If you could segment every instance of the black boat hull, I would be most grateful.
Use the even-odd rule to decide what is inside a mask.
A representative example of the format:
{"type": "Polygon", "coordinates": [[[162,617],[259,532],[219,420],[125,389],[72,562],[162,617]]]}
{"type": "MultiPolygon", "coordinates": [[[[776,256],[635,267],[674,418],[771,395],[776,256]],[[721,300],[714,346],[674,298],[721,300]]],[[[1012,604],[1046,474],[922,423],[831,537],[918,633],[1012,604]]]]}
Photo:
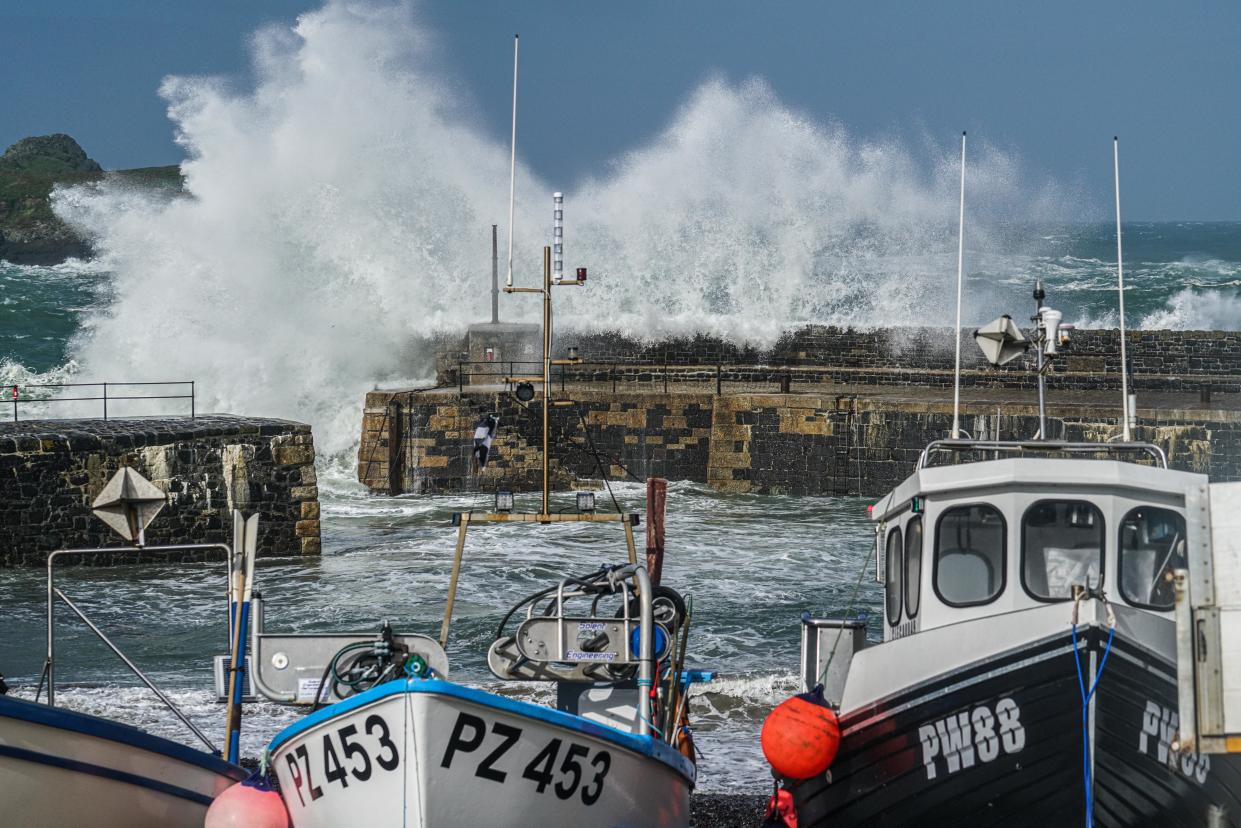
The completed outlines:
{"type": "MultiPolygon", "coordinates": [[[[1049,826],[1084,825],[1085,799],[1081,698],[1070,636],[1066,631],[905,689],[871,706],[843,713],[841,751],[826,776],[791,784],[802,828],[859,825],[894,826],[964,825],[1049,826]]],[[[1098,689],[1090,726],[1094,745],[1094,820],[1097,827],[1241,825],[1241,762],[1230,756],[1173,755],[1169,747],[1177,727],[1175,666],[1118,631],[1098,689]]],[[[1107,632],[1093,627],[1082,631],[1081,654],[1087,677],[1102,654],[1107,632]]]]}

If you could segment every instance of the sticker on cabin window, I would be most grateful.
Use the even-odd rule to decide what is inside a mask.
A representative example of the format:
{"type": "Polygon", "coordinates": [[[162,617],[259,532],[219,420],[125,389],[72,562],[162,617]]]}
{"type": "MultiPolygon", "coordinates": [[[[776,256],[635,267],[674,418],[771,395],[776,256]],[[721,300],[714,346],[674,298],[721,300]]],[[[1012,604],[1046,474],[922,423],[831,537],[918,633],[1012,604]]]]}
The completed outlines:
{"type": "Polygon", "coordinates": [[[936,779],[942,768],[950,775],[979,764],[992,762],[1001,755],[1020,752],[1025,747],[1025,731],[1020,719],[1020,708],[1012,698],[998,700],[994,707],[984,704],[920,726],[919,735],[927,780],[936,779]]]}
{"type": "Polygon", "coordinates": [[[1177,737],[1179,726],[1179,713],[1148,699],[1143,713],[1138,748],[1139,752],[1153,758],[1161,764],[1177,770],[1186,777],[1204,783],[1210,769],[1209,755],[1174,751],[1172,745],[1177,737]]]}

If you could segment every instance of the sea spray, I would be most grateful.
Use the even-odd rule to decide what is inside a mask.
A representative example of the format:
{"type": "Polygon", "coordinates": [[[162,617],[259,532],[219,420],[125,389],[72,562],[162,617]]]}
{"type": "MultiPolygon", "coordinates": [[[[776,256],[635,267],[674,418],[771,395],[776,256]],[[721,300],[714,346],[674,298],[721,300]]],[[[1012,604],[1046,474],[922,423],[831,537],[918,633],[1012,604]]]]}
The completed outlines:
{"type": "MultiPolygon", "coordinates": [[[[488,315],[476,297],[488,274],[487,226],[504,216],[508,147],[479,130],[449,80],[436,73],[433,41],[406,5],[331,2],[286,28],[265,28],[254,39],[254,84],[246,90],[213,78],[168,78],[161,89],[187,158],[185,198],[156,200],[109,183],[57,192],[57,212],[92,237],[112,278],[115,302],[92,316],[73,350],[88,374],[195,378],[203,409],[286,416],[313,422],[317,445],[330,454],[348,450],[356,439],[359,400],[372,383],[426,377],[434,331],[459,329],[488,315]]],[[[695,93],[651,145],[623,156],[607,173],[569,190],[567,265],[591,267],[590,288],[560,298],[557,323],[564,327],[617,327],[638,336],[704,330],[767,342],[792,325],[813,321],[874,326],[917,323],[942,312],[951,275],[952,175],[946,153],[932,147],[929,166],[893,142],[861,143],[838,125],[822,125],[785,106],[764,83],[711,80],[695,93]]],[[[972,179],[971,253],[1011,249],[1014,243],[989,216],[1029,215],[1056,200],[1041,189],[1030,198],[1011,155],[984,148],[972,179]]],[[[517,275],[522,283],[534,280],[550,223],[550,186],[523,167],[518,170],[517,275]]],[[[506,301],[505,317],[530,316],[534,302],[506,301]]]]}

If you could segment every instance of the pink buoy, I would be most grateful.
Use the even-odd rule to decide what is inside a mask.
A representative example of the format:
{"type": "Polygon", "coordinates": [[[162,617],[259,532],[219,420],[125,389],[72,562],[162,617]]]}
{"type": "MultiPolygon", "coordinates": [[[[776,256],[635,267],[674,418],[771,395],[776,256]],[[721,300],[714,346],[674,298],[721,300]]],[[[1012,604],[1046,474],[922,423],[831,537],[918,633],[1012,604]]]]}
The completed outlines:
{"type": "Polygon", "coordinates": [[[228,788],[213,801],[205,817],[204,828],[290,828],[289,815],[280,795],[268,787],[263,781],[249,779],[228,788]]]}

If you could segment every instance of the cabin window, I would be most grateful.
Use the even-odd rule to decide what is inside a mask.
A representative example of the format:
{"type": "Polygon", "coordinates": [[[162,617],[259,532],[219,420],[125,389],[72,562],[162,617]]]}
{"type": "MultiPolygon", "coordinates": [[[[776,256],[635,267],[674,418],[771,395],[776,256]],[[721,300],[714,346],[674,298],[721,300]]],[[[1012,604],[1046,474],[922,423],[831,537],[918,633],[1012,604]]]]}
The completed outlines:
{"type": "Polygon", "coordinates": [[[905,610],[908,617],[912,618],[916,616],[919,608],[921,567],[923,534],[921,517],[915,517],[908,524],[906,528],[904,548],[905,552],[905,610]]]}
{"type": "Polygon", "coordinates": [[[1125,600],[1132,605],[1157,610],[1171,610],[1174,604],[1173,586],[1165,577],[1172,569],[1188,567],[1186,552],[1186,526],[1184,518],[1176,512],[1167,509],[1151,507],[1140,507],[1130,511],[1120,523],[1119,544],[1120,591],[1125,600]]]}
{"type": "Polygon", "coordinates": [[[897,625],[900,620],[902,593],[901,579],[902,571],[902,534],[899,526],[888,533],[885,555],[886,573],[886,605],[888,620],[891,625],[897,625]]]}
{"type": "Polygon", "coordinates": [[[1071,600],[1074,585],[1099,587],[1101,583],[1105,540],[1103,515],[1094,504],[1079,500],[1047,500],[1034,503],[1025,513],[1022,524],[1022,576],[1025,589],[1034,598],[1045,601],[1071,600]]]}
{"type": "Polygon", "coordinates": [[[946,510],[937,523],[933,581],[937,595],[946,604],[953,606],[969,606],[989,603],[1003,591],[1005,578],[1006,526],[1002,514],[991,505],[975,504],[946,510]]]}

